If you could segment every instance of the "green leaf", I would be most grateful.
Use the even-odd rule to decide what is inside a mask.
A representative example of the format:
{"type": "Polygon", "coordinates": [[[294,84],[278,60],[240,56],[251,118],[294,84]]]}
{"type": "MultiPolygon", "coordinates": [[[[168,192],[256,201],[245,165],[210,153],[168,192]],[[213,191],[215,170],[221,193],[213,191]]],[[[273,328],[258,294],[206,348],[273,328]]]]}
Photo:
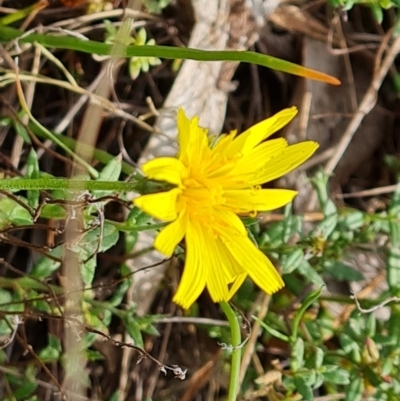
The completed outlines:
{"type": "Polygon", "coordinates": [[[82,265],[81,273],[83,284],[87,287],[91,286],[92,283],[95,275],[95,272],[97,264],[97,260],[96,256],[90,258],[87,262],[82,265]]]}
{"type": "Polygon", "coordinates": [[[133,250],[138,240],[138,232],[132,230],[132,231],[125,233],[125,252],[127,253],[131,253],[133,250]]]}
{"type": "Polygon", "coordinates": [[[274,223],[270,225],[266,231],[261,235],[259,243],[260,246],[268,246],[268,248],[274,249],[279,247],[279,246],[283,244],[284,231],[285,229],[284,224],[281,222],[277,222],[279,223],[274,223]]]}
{"type": "Polygon", "coordinates": [[[0,199],[0,228],[10,225],[31,225],[33,222],[32,217],[28,210],[21,206],[21,205],[10,198],[4,197],[0,199]]]}
{"type": "Polygon", "coordinates": [[[118,401],[119,399],[120,392],[118,391],[117,391],[113,393],[107,401],[118,401]]]}
{"type": "Polygon", "coordinates": [[[366,325],[366,336],[372,338],[375,336],[376,332],[376,325],[377,325],[376,321],[376,317],[374,313],[370,313],[367,318],[366,325]]]}
{"type": "Polygon", "coordinates": [[[360,401],[362,397],[362,393],[364,389],[364,382],[362,378],[356,377],[351,377],[350,383],[346,391],[346,396],[345,400],[352,401],[360,401]]]}
{"type": "Polygon", "coordinates": [[[172,0],[144,0],[144,4],[148,11],[153,14],[161,14],[162,10],[166,7],[168,6],[171,1],[172,0]]]}
{"type": "Polygon", "coordinates": [[[323,374],[318,371],[316,371],[315,374],[315,381],[313,387],[314,389],[318,389],[320,387],[324,384],[324,378],[323,374]]]}
{"type": "Polygon", "coordinates": [[[297,269],[300,264],[304,261],[304,253],[302,249],[298,248],[293,251],[287,255],[283,255],[281,263],[282,263],[282,274],[287,274],[291,273],[297,269]]]}
{"type": "Polygon", "coordinates": [[[324,359],[324,352],[321,348],[317,347],[316,347],[312,349],[312,353],[310,357],[308,358],[307,362],[307,366],[309,366],[313,368],[318,369],[322,366],[324,359]]]}
{"type": "Polygon", "coordinates": [[[360,345],[348,335],[344,333],[341,333],[339,337],[340,343],[342,347],[343,352],[352,360],[358,364],[361,360],[361,352],[360,345]]]}
{"type": "Polygon", "coordinates": [[[387,325],[388,327],[388,338],[390,342],[390,346],[386,347],[391,351],[396,352],[400,349],[400,329],[399,331],[400,323],[400,310],[396,307],[394,307],[392,313],[387,325]]]}
{"type": "Polygon", "coordinates": [[[118,52],[114,45],[106,44],[90,40],[84,40],[70,36],[56,36],[49,34],[34,33],[26,35],[24,32],[17,29],[0,25],[0,41],[7,43],[18,38],[19,43],[33,43],[37,42],[46,47],[73,50],[94,54],[108,56],[111,54],[115,56],[131,58],[132,57],[156,57],[170,59],[188,59],[200,61],[239,61],[264,66],[275,70],[289,73],[307,78],[319,80],[335,85],[339,85],[340,81],[335,78],[323,73],[313,70],[308,69],[299,65],[274,57],[254,52],[225,50],[210,51],[188,48],[165,46],[150,45],[138,46],[133,45],[120,47],[123,52],[118,52]]]}
{"type": "MultiPolygon", "coordinates": [[[[8,337],[11,333],[13,330],[12,320],[12,316],[7,316],[0,320],[0,337],[8,337]]],[[[5,311],[9,311],[11,309],[11,305],[6,305],[13,301],[11,293],[8,291],[0,288],[0,299],[1,309],[5,311]]],[[[9,340],[2,340],[7,342],[9,340]]]]}
{"type": "Polygon", "coordinates": [[[87,349],[85,353],[86,353],[87,359],[92,362],[95,361],[100,361],[104,360],[104,356],[98,351],[87,349]]]}
{"type": "Polygon", "coordinates": [[[40,217],[48,219],[63,219],[65,218],[67,214],[65,208],[64,209],[61,205],[55,204],[46,204],[41,210],[40,217]]]}
{"type": "Polygon", "coordinates": [[[325,381],[341,385],[346,385],[350,383],[350,374],[348,370],[343,369],[336,366],[334,366],[334,369],[323,372],[323,374],[325,381]]]}
{"type": "Polygon", "coordinates": [[[109,20],[103,20],[106,32],[106,41],[111,38],[114,38],[116,35],[117,34],[117,30],[113,23],[109,20]]]}
{"type": "Polygon", "coordinates": [[[304,340],[300,337],[298,337],[295,341],[292,347],[291,354],[291,360],[290,362],[292,370],[295,372],[297,371],[304,366],[304,340]]]}
{"type": "MultiPolygon", "coordinates": [[[[121,173],[122,167],[122,156],[118,155],[109,161],[99,174],[99,175],[96,181],[105,181],[114,182],[118,181],[121,173]]],[[[96,197],[101,197],[109,194],[109,191],[92,191],[96,197]]]]}
{"type": "Polygon", "coordinates": [[[45,363],[58,361],[61,355],[62,349],[60,340],[55,336],[51,334],[48,334],[48,345],[40,351],[39,355],[38,355],[41,360],[45,363]]]}
{"type": "Polygon", "coordinates": [[[128,214],[126,222],[134,228],[134,227],[138,226],[142,226],[148,223],[152,220],[151,216],[150,216],[137,207],[133,207],[128,214]]]}
{"type": "Polygon", "coordinates": [[[104,252],[106,251],[116,244],[119,238],[119,232],[115,226],[106,222],[104,225],[103,236],[103,238],[100,247],[99,252],[104,252]]]}
{"type": "Polygon", "coordinates": [[[351,230],[355,230],[361,228],[364,224],[365,223],[364,218],[364,214],[360,211],[352,211],[343,216],[341,216],[341,222],[347,229],[351,230]]]}
{"type": "Polygon", "coordinates": [[[314,269],[307,260],[303,260],[303,262],[298,265],[297,270],[297,271],[311,282],[315,284],[319,287],[326,285],[321,277],[314,269]]]}
{"type": "Polygon", "coordinates": [[[14,375],[8,374],[6,375],[10,383],[15,389],[13,392],[13,400],[17,400],[26,401],[33,393],[37,388],[38,384],[36,379],[37,373],[37,368],[33,365],[29,365],[26,369],[23,377],[20,377],[19,374],[14,375]]]}
{"type": "Polygon", "coordinates": [[[119,238],[119,232],[116,227],[112,224],[108,222],[104,222],[103,228],[97,227],[87,232],[79,243],[74,246],[73,249],[79,256],[80,260],[83,261],[87,260],[89,257],[93,256],[95,252],[105,252],[110,248],[115,245],[119,238]]]}
{"type": "Polygon", "coordinates": [[[313,392],[312,387],[308,384],[306,379],[302,376],[296,375],[293,379],[296,389],[302,396],[305,400],[310,401],[314,401],[313,392]]]}
{"type": "Polygon", "coordinates": [[[383,20],[383,12],[382,8],[378,5],[371,2],[371,3],[368,4],[378,24],[381,24],[383,20]]]}
{"type": "MultiPolygon", "coordinates": [[[[60,263],[54,260],[44,256],[39,259],[39,260],[34,266],[29,276],[39,279],[46,279],[54,272],[59,269],[60,263]]],[[[50,250],[49,255],[60,259],[63,255],[63,249],[62,245],[50,250]]]]}
{"type": "MultiPolygon", "coordinates": [[[[132,281],[131,275],[130,277],[124,279],[113,294],[109,302],[112,306],[116,307],[120,305],[124,298],[126,293],[128,290],[132,281]]],[[[120,273],[122,277],[129,275],[132,271],[124,264],[123,264],[120,269],[120,273]]]]}
{"type": "Polygon", "coordinates": [[[387,262],[387,277],[388,283],[393,295],[398,296],[400,295],[400,222],[399,218],[400,214],[400,183],[399,183],[393,195],[391,204],[388,213],[389,220],[390,240],[387,262]]]}
{"type": "Polygon", "coordinates": [[[391,245],[388,253],[387,264],[387,277],[390,288],[393,294],[397,296],[400,294],[400,247],[391,245]]]}
{"type": "Polygon", "coordinates": [[[141,332],[139,324],[131,314],[126,314],[126,316],[124,320],[126,329],[128,333],[134,341],[134,345],[141,348],[144,348],[143,338],[141,332]]]}
{"type": "Polygon", "coordinates": [[[282,223],[283,227],[283,237],[282,239],[284,243],[287,243],[290,239],[294,235],[302,231],[302,223],[303,219],[298,216],[293,216],[292,211],[292,203],[285,206],[284,213],[284,219],[282,223]]]}
{"type": "Polygon", "coordinates": [[[364,277],[362,273],[356,270],[350,266],[338,261],[325,261],[323,265],[324,272],[328,273],[333,277],[339,280],[348,281],[360,281],[364,279],[364,277]]]}
{"type": "Polygon", "coordinates": [[[337,226],[338,222],[338,214],[334,213],[335,214],[326,215],[325,217],[317,226],[312,232],[312,235],[321,236],[326,240],[335,230],[337,226]]]}
{"type": "Polygon", "coordinates": [[[23,138],[24,142],[28,143],[26,144],[31,144],[31,139],[26,129],[18,120],[14,120],[13,123],[14,128],[17,134],[23,138]]]}

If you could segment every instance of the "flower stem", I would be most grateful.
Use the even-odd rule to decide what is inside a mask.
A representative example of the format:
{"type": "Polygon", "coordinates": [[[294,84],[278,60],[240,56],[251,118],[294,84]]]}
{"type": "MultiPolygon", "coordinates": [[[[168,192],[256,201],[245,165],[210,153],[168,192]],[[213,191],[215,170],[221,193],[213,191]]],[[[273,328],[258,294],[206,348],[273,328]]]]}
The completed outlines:
{"type": "Polygon", "coordinates": [[[231,329],[232,353],[231,373],[230,377],[229,390],[227,401],[236,401],[240,389],[239,386],[239,379],[241,356],[241,338],[240,325],[236,314],[228,303],[224,302],[221,302],[220,305],[228,320],[231,329]]]}
{"type": "Polygon", "coordinates": [[[54,178],[40,178],[36,179],[26,178],[19,178],[15,179],[0,179],[0,190],[12,190],[16,191],[23,190],[84,190],[95,191],[126,192],[132,191],[142,194],[157,192],[166,188],[168,189],[168,185],[162,183],[154,182],[143,178],[128,182],[114,181],[103,181],[85,180],[54,178]]]}

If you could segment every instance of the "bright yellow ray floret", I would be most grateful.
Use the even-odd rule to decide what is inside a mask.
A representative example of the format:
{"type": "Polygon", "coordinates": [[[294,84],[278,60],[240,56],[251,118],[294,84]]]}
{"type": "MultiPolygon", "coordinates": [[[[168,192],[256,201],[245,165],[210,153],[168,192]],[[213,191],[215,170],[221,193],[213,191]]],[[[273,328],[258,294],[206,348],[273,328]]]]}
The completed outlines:
{"type": "Polygon", "coordinates": [[[147,162],[143,167],[144,174],[151,179],[165,181],[176,186],[171,191],[141,196],[134,200],[135,205],[153,217],[170,223],[156,237],[154,247],[165,255],[170,257],[179,243],[185,238],[186,257],[183,275],[173,301],[185,308],[190,308],[206,286],[214,302],[228,301],[248,276],[266,293],[274,293],[285,285],[282,279],[270,261],[249,238],[245,227],[239,216],[276,209],[292,201],[297,192],[284,189],[261,189],[261,184],[278,178],[296,168],[311,156],[318,147],[317,143],[310,141],[290,145],[282,138],[264,141],[271,135],[289,123],[297,113],[297,109],[293,107],[284,110],[252,127],[240,135],[235,132],[220,136],[214,144],[210,143],[207,130],[199,127],[198,118],[188,119],[181,108],[178,112],[178,138],[180,150],[176,158],[162,157],[147,162]]]}

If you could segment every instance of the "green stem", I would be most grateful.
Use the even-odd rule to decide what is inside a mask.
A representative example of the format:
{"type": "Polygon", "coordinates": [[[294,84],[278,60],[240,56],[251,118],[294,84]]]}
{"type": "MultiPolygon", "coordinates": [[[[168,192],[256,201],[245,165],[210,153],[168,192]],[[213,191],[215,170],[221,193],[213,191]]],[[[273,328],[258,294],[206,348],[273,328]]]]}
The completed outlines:
{"type": "Polygon", "coordinates": [[[322,287],[317,290],[309,294],[306,298],[302,303],[302,305],[294,317],[292,324],[292,329],[291,342],[295,342],[298,336],[298,330],[300,323],[302,317],[310,305],[320,297],[323,287],[322,287]]]}
{"type": "Polygon", "coordinates": [[[99,181],[87,180],[81,180],[57,178],[40,178],[36,179],[19,178],[15,179],[0,179],[0,190],[12,190],[16,191],[25,190],[84,190],[95,191],[126,192],[134,191],[141,194],[157,192],[161,190],[168,189],[165,184],[153,182],[145,179],[140,179],[136,181],[124,182],[99,181]]]}
{"type": "Polygon", "coordinates": [[[230,377],[229,390],[227,401],[236,401],[240,388],[240,383],[239,376],[240,372],[241,354],[241,336],[240,327],[237,315],[233,310],[227,302],[221,302],[220,305],[228,320],[230,327],[231,331],[232,345],[233,349],[232,354],[231,373],[230,377]]]}

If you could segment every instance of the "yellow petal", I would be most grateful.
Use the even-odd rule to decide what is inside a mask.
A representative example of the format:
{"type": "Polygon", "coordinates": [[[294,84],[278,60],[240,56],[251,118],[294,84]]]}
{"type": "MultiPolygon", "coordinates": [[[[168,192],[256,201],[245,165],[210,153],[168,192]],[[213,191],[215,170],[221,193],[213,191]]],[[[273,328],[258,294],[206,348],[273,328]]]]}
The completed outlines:
{"type": "Polygon", "coordinates": [[[284,286],[284,283],[277,271],[268,258],[252,243],[248,237],[243,237],[239,238],[226,238],[226,245],[233,256],[244,269],[252,279],[262,290],[268,294],[271,294],[277,291],[284,286]]]}
{"type": "Polygon", "coordinates": [[[187,174],[187,171],[185,167],[178,159],[169,157],[160,157],[147,162],[143,165],[142,169],[144,173],[148,178],[161,181],[165,181],[169,183],[177,185],[181,185],[182,181],[182,178],[186,178],[187,174]]]}
{"type": "Polygon", "coordinates": [[[236,163],[235,167],[229,172],[229,176],[235,177],[249,175],[254,175],[261,169],[274,157],[278,155],[288,146],[287,141],[283,138],[279,138],[277,139],[269,140],[261,144],[253,149],[245,155],[240,158],[236,163]]]}
{"type": "Polygon", "coordinates": [[[239,152],[246,154],[268,137],[273,134],[286,125],[297,115],[297,107],[291,107],[283,110],[271,117],[251,127],[236,138],[233,142],[228,151],[229,155],[233,155],[239,152]]]}
{"type": "Polygon", "coordinates": [[[225,154],[229,148],[237,134],[237,130],[233,130],[235,131],[232,131],[228,134],[222,134],[217,137],[213,144],[212,148],[212,152],[214,153],[218,153],[225,154]]]}
{"type": "Polygon", "coordinates": [[[173,301],[183,307],[182,308],[187,309],[194,303],[204,289],[206,284],[206,278],[205,267],[203,263],[203,254],[204,250],[201,246],[198,240],[198,235],[194,227],[189,223],[187,227],[186,240],[186,248],[187,248],[185,264],[183,274],[176,293],[174,296],[173,301]]]}
{"type": "Polygon", "coordinates": [[[237,213],[245,213],[255,211],[267,211],[279,208],[291,202],[294,197],[297,193],[296,191],[281,189],[244,189],[242,190],[230,190],[224,191],[225,204],[233,209],[237,213]]]}
{"type": "Polygon", "coordinates": [[[226,247],[222,239],[219,237],[215,239],[217,244],[221,259],[223,262],[223,267],[228,283],[233,282],[236,278],[238,276],[245,273],[243,267],[238,264],[226,247]]]}
{"type": "Polygon", "coordinates": [[[170,191],[147,195],[140,196],[133,201],[135,206],[139,207],[139,208],[151,216],[160,220],[167,221],[174,221],[177,217],[177,198],[182,192],[179,188],[175,188],[170,191]]]}
{"type": "Polygon", "coordinates": [[[190,129],[190,121],[187,117],[183,109],[179,107],[177,118],[178,134],[178,138],[180,150],[180,154],[186,154],[189,141],[190,129]]]}
{"type": "Polygon", "coordinates": [[[229,231],[235,235],[239,235],[246,236],[247,232],[245,227],[241,219],[233,212],[228,210],[222,209],[218,209],[212,216],[214,220],[213,229],[217,234],[223,237],[225,232],[229,231]]]}
{"type": "Polygon", "coordinates": [[[228,284],[231,280],[232,274],[229,270],[229,259],[224,258],[224,253],[221,252],[217,238],[213,236],[213,231],[208,227],[203,225],[196,221],[190,223],[192,226],[199,246],[202,250],[202,261],[204,268],[204,272],[206,276],[206,285],[213,302],[228,301],[228,284]]]}
{"type": "Polygon", "coordinates": [[[305,161],[310,158],[317,149],[319,145],[315,142],[311,141],[306,141],[292,145],[291,145],[286,148],[275,157],[269,160],[267,164],[261,169],[258,172],[255,176],[249,179],[249,184],[254,185],[259,185],[263,183],[271,181],[288,173],[300,165],[305,161]]]}
{"type": "Polygon", "coordinates": [[[209,155],[210,151],[208,143],[208,130],[200,127],[198,116],[188,121],[188,119],[181,108],[178,113],[178,131],[180,148],[179,159],[185,165],[194,168],[198,167],[209,155]]]}
{"type": "Polygon", "coordinates": [[[228,296],[228,300],[232,298],[232,297],[237,291],[241,286],[245,280],[248,275],[246,274],[248,273],[245,273],[238,275],[234,281],[230,289],[228,296]]]}
{"type": "Polygon", "coordinates": [[[173,254],[174,250],[183,238],[186,232],[187,226],[187,218],[186,214],[183,210],[179,215],[177,219],[161,230],[157,236],[154,243],[154,247],[160,252],[169,257],[173,254]]]}

